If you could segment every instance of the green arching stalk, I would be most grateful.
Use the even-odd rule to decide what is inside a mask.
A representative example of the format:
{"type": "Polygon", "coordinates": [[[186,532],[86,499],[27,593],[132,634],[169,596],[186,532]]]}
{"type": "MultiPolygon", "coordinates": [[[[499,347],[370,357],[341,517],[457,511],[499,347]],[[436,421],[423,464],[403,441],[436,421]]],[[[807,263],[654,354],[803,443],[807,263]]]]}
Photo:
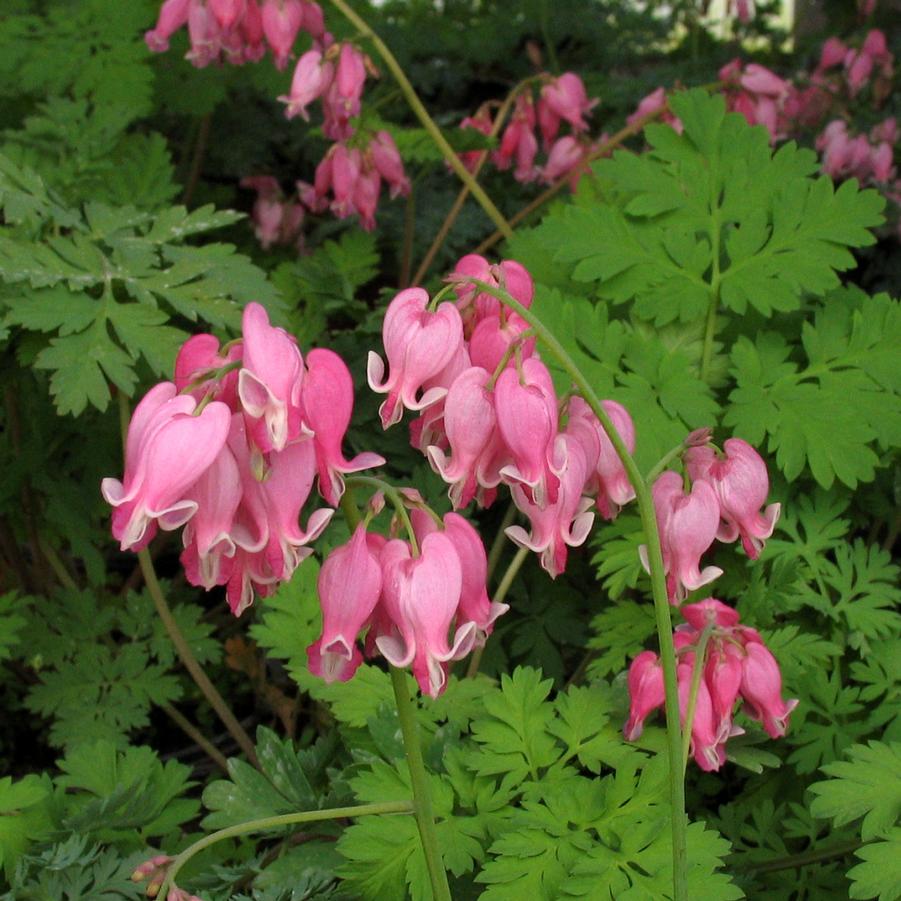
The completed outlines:
{"type": "MultiPolygon", "coordinates": [[[[468,187],[465,183],[461,188],[456,198],[414,275],[413,283],[417,284],[422,281],[460,213],[470,192],[468,187]]],[[[496,114],[489,137],[496,138],[504,124],[511,107],[517,96],[536,80],[536,76],[530,76],[517,84],[509,93],[496,114]]],[[[482,151],[471,173],[473,179],[477,180],[489,156],[489,150],[482,151]]]]}
{"type": "Polygon", "coordinates": [[[156,608],[157,612],[181,662],[185,667],[204,696],[213,708],[228,731],[239,745],[253,765],[260,769],[253,742],[211,681],[191,650],[190,645],[179,628],[160,586],[150,554],[146,548],[138,552],[139,562],[146,586],[156,608]]]}
{"type": "Polygon", "coordinates": [[[390,671],[413,793],[413,805],[426,864],[435,901],[451,901],[450,891],[438,841],[427,774],[423,760],[419,732],[414,709],[407,686],[405,672],[392,666],[390,671]]]}
{"type": "Polygon", "coordinates": [[[525,307],[505,291],[477,279],[465,279],[480,290],[493,296],[517,313],[532,326],[538,338],[557,360],[573,381],[582,396],[600,422],[624,467],[635,493],[646,539],[657,630],[664,676],[667,743],[669,757],[674,901],[688,901],[687,876],[687,829],[678,692],[672,626],[659,533],[651,493],[635,462],[603,407],[600,399],[587,379],[557,339],[531,310],[525,307]]]}
{"type": "Polygon", "coordinates": [[[471,175],[448,142],[423,105],[402,68],[388,47],[366,22],[343,0],[331,0],[333,6],[341,12],[358,30],[361,35],[371,41],[387,67],[392,73],[409,105],[444,157],[448,164],[466,186],[502,235],[507,238],[511,238],[513,234],[512,228],[481,186],[471,175]]]}
{"type": "Polygon", "coordinates": [[[377,477],[353,475],[344,480],[346,484],[370,487],[383,492],[393,505],[408,535],[413,552],[413,556],[418,556],[419,549],[417,540],[407,508],[398,490],[391,484],[377,477]]]}
{"type": "Polygon", "coordinates": [[[515,505],[511,500],[499,526],[498,530],[488,554],[488,561],[487,578],[490,579],[496,568],[502,554],[507,538],[505,533],[507,528],[514,523],[517,512],[515,505]]]}
{"type": "Polygon", "coordinates": [[[399,800],[338,808],[304,811],[248,821],[222,829],[207,835],[195,842],[177,856],[167,870],[166,878],[158,895],[159,899],[165,899],[168,893],[176,884],[176,878],[180,870],[197,854],[218,842],[256,832],[267,831],[285,826],[370,815],[389,814],[410,814],[414,812],[413,804],[408,800],[399,800]]]}

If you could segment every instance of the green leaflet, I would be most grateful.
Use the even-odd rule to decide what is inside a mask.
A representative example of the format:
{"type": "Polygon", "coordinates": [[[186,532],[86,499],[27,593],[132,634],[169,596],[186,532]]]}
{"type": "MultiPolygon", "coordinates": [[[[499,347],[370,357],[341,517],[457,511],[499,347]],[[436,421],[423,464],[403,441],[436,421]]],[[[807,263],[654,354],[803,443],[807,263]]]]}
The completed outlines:
{"type": "Polygon", "coordinates": [[[815,155],[789,142],[773,154],[764,128],[750,128],[740,115],[726,112],[722,98],[694,90],[674,95],[670,105],[686,126],[682,136],[666,125],[649,125],[645,133],[652,150],[642,155],[620,152],[594,166],[607,203],[580,203],[548,218],[541,228],[556,247],[556,260],[574,265],[573,278],[594,284],[599,296],[615,303],[632,301],[635,315],[661,325],[676,319],[687,322],[703,317],[713,296],[739,315],[751,306],[764,315],[798,309],[803,292],[821,295],[839,284],[836,274],[855,265],[848,249],[873,243],[869,228],[881,223],[882,198],[874,191],[859,192],[853,180],[836,191],[828,178],[813,178],[815,155]]]}
{"type": "Polygon", "coordinates": [[[169,324],[175,315],[194,321],[201,319],[218,328],[238,326],[242,304],[255,300],[274,307],[277,294],[262,272],[227,244],[183,245],[185,238],[235,223],[241,215],[206,206],[190,212],[177,206],[152,214],[133,207],[112,207],[99,202],[86,203],[82,210],[66,210],[37,175],[0,157],[0,204],[22,227],[0,231],[0,269],[4,281],[13,288],[0,299],[5,312],[4,325],[54,335],[35,357],[35,368],[50,371],[50,390],[60,414],[81,414],[89,404],[103,411],[110,401],[109,382],[131,396],[138,381],[137,365],[142,359],[156,376],[168,376],[186,332],[169,324]]]}
{"type": "Polygon", "coordinates": [[[794,348],[778,332],[759,332],[754,342],[745,336],[738,339],[732,349],[733,372],[737,385],[730,395],[731,404],[723,422],[755,446],[765,443],[788,480],[794,480],[808,467],[815,480],[826,489],[837,479],[852,488],[862,481],[871,481],[880,461],[873,444],[886,448],[896,446],[901,436],[901,404],[897,369],[889,362],[901,336],[901,316],[898,303],[881,294],[871,299],[855,288],[831,293],[811,323],[805,323],[801,339],[808,364],[804,367],[793,360],[794,348]]]}
{"type": "Polygon", "coordinates": [[[901,815],[901,744],[872,741],[865,745],[855,745],[848,751],[848,761],[837,761],[821,768],[831,779],[813,784],[810,790],[815,796],[810,811],[819,818],[831,818],[836,826],[841,826],[863,817],[860,836],[866,841],[885,835],[896,823],[901,815]]]}

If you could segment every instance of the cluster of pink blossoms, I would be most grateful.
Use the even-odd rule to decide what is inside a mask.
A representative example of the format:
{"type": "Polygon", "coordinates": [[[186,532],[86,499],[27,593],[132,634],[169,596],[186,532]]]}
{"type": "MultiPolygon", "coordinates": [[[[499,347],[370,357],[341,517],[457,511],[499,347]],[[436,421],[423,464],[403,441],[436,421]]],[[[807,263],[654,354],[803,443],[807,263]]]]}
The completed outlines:
{"type": "MultiPolygon", "coordinates": [[[[570,173],[576,183],[596,145],[587,135],[588,125],[585,117],[598,103],[598,99],[589,99],[581,78],[571,71],[556,77],[541,75],[542,85],[536,102],[530,88],[522,89],[515,100],[511,119],[501,135],[499,145],[491,154],[490,159],[499,170],[507,170],[513,167],[515,180],[524,183],[539,181],[549,184],[570,173]],[[541,137],[541,146],[547,155],[543,165],[536,164],[539,148],[536,126],[541,137]],[[571,133],[559,136],[562,123],[567,123],[571,133]]],[[[474,116],[464,118],[459,127],[475,129],[487,135],[492,132],[494,125],[488,104],[484,104],[474,116]]],[[[481,151],[468,151],[460,156],[470,172],[476,167],[481,151]]]]}
{"type": "Polygon", "coordinates": [[[186,25],[192,47],[186,56],[197,68],[223,61],[238,65],[261,60],[269,46],[279,70],[287,65],[296,38],[300,30],[308,32],[317,43],[328,44],[332,39],[325,30],[321,7],[311,0],[193,0],[165,0],[161,7],[155,27],[144,35],[149,50],[160,53],[168,50],[171,36],[186,25]]]}
{"type": "Polygon", "coordinates": [[[375,226],[375,215],[383,179],[393,197],[409,194],[410,188],[399,152],[391,135],[383,129],[372,135],[357,135],[351,120],[360,115],[362,95],[367,73],[377,74],[370,60],[351,43],[330,46],[324,53],[315,48],[301,56],[295,69],[289,94],[278,98],[286,104],[286,117],[300,116],[308,120],[307,104],[321,98],[324,119],[323,130],[326,137],[334,141],[316,170],[313,184],[298,181],[297,186],[301,201],[314,212],[329,210],[339,219],[358,214],[362,228],[371,231],[375,226]]]}
{"type": "Polygon", "coordinates": [[[393,197],[409,194],[410,185],[398,150],[389,132],[382,130],[370,135],[358,134],[352,121],[361,114],[362,97],[367,75],[378,75],[370,59],[351,42],[336,43],[325,27],[321,7],[310,0],[231,0],[166,0],[161,7],[156,27],[146,34],[147,45],[155,52],[167,51],[171,35],[187,23],[192,44],[188,57],[198,67],[223,59],[236,64],[263,58],[268,43],[278,69],[286,68],[299,33],[306,30],[313,38],[313,46],[298,58],[288,93],[279,97],[288,119],[298,116],[309,121],[308,104],[321,100],[324,136],[335,142],[317,167],[313,183],[297,182],[298,199],[286,197],[271,176],[248,176],[241,184],[259,191],[252,213],[255,232],[265,250],[275,244],[297,244],[305,208],[317,213],[328,210],[339,219],[358,214],[362,228],[372,231],[383,181],[393,197]]]}
{"type": "MultiPolygon", "coordinates": [[[[684,454],[687,475],[693,484],[687,492],[683,476],[672,470],[662,473],[654,483],[652,491],[666,574],[668,595],[672,604],[678,604],[690,593],[708,584],[722,574],[722,570],[714,566],[700,567],[700,557],[718,540],[728,544],[740,538],[744,550],[752,560],[758,557],[766,538],[771,536],[780,513],[780,504],[770,504],[761,512],[769,492],[769,482],[765,463],[753,447],[739,437],[725,440],[723,456],[705,442],[688,448],[684,454]]],[[[642,559],[647,569],[647,550],[642,548],[642,559]]]]}
{"type": "Polygon", "coordinates": [[[465,518],[453,512],[440,519],[412,492],[407,492],[414,534],[405,540],[369,533],[361,522],[348,543],[332,551],[320,570],[318,589],[323,615],[323,635],[307,649],[310,671],[328,681],[351,679],[364,658],[356,639],[363,634],[365,656],[380,654],[396,667],[410,667],[423,693],[436,698],[445,688],[450,663],[466,656],[476,646],[483,644],[497,617],[508,609],[507,605],[490,601],[486,588],[488,560],[479,534],[465,518]]]}
{"type": "MultiPolygon", "coordinates": [[[[894,204],[901,204],[901,183],[898,179],[894,156],[900,133],[894,116],[887,118],[872,127],[868,133],[854,133],[849,122],[850,111],[861,109],[865,90],[874,109],[879,109],[890,94],[894,69],[894,61],[883,32],[871,28],[858,47],[852,47],[833,36],[824,43],[816,69],[793,84],[754,62],[745,66],[736,58],[718,72],[729,110],[741,113],[750,124],[766,126],[773,142],[800,136],[804,130],[822,129],[815,140],[816,149],[821,152],[822,172],[836,179],[855,177],[863,184],[877,185],[894,204]]],[[[667,110],[667,93],[661,86],[641,100],[637,109],[627,120],[631,124],[654,112],[681,133],[683,124],[667,110]]]]}
{"type": "MultiPolygon", "coordinates": [[[[136,883],[147,882],[144,892],[148,898],[156,898],[166,878],[167,872],[175,858],[161,853],[140,864],[131,875],[131,880],[136,883]]],[[[199,897],[173,885],[167,894],[166,901],[203,901],[199,897]]]]}
{"type": "MultiPolygon", "coordinates": [[[[506,530],[512,541],[539,554],[542,566],[555,578],[565,567],[569,548],[584,544],[594,520],[593,506],[609,520],[635,495],[620,461],[600,422],[582,398],[574,396],[562,403],[555,391],[551,375],[537,353],[526,322],[490,294],[471,284],[471,278],[505,291],[526,308],[532,303],[533,283],[529,273],[515,260],[493,265],[479,255],[467,255],[459,261],[450,280],[456,283],[456,302],[444,301],[432,311],[428,294],[419,287],[401,291],[388,306],[382,333],[389,371],[376,353],[369,353],[368,378],[371,389],[388,395],[379,410],[384,428],[399,422],[404,408],[420,414],[410,425],[411,443],[423,452],[449,487],[448,494],[456,510],[475,500],[484,508],[494,502],[500,484],[509,486],[514,503],[529,521],[530,531],[516,524],[506,530]]],[[[604,401],[604,408],[631,453],[636,436],[630,415],[619,403],[604,401]]]]}
{"type": "Polygon", "coordinates": [[[128,429],[123,480],[103,479],[102,496],[113,506],[112,531],[124,551],[145,548],[159,529],[174,530],[184,525],[182,561],[189,583],[208,589],[225,584],[229,606],[237,616],[253,602],[254,594],[267,597],[281,581],[289,579],[334,514],[330,507],[311,511],[305,529],[298,520],[316,479],[321,497],[334,508],[343,493],[343,475],[383,464],[383,457],[365,452],[348,461],[340,449],[352,414],[353,388],[350,372],[337,353],[317,348],[303,358],[294,338],[281,329],[271,326],[264,307],[251,302],[244,311],[242,339],[221,348],[213,334],[192,336],[183,346],[177,358],[174,382],[162,382],[150,390],[136,407],[128,429]]]}
{"type": "MultiPolygon", "coordinates": [[[[691,725],[691,750],[696,763],[705,771],[716,771],[726,762],[726,739],[744,733],[732,720],[736,703],[741,698],[744,712],[752,719],[758,721],[772,738],[782,737],[786,732],[788,716],[797,705],[797,700],[783,701],[781,676],[777,662],[756,630],[739,624],[739,614],[713,597],[685,606],[681,610],[686,622],[674,631],[680,710],[683,728],[687,716],[693,673],[696,667],[702,667],[691,725]]],[[[628,741],[640,737],[646,717],[664,705],[664,678],[661,664],[655,652],[643,651],[633,661],[629,670],[630,714],[623,731],[628,741]]]]}
{"type": "MultiPolygon", "coordinates": [[[[721,455],[710,444],[704,430],[691,437],[683,454],[685,477],[672,469],[662,473],[654,483],[652,491],[670,602],[676,605],[723,573],[718,566],[701,567],[701,558],[716,540],[727,543],[739,540],[750,559],[758,558],[766,538],[771,536],[780,513],[780,504],[764,506],[770,489],[765,462],[748,443],[735,437],[726,441],[721,455]],[[692,481],[687,491],[685,479],[692,481]]],[[[691,746],[695,761],[704,770],[718,770],[726,760],[726,740],[742,732],[732,720],[736,700],[741,696],[747,714],[761,723],[772,738],[784,736],[788,715],[798,702],[781,699],[781,677],[777,663],[755,630],[738,625],[739,614],[718,600],[710,598],[680,608],[687,623],[676,629],[677,673],[682,723],[685,727],[694,667],[703,667],[691,725],[691,746]]],[[[630,715],[623,732],[632,741],[641,734],[645,718],[664,703],[663,673],[657,655],[645,650],[634,659],[629,669],[630,715]]],[[[641,548],[642,561],[648,569],[647,548],[641,548]]]]}

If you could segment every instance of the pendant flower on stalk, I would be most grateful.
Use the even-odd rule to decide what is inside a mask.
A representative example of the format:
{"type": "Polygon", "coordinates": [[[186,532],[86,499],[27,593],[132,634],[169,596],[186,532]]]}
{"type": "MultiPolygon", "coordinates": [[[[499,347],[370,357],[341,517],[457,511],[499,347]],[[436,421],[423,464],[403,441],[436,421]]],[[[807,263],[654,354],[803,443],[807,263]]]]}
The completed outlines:
{"type": "Polygon", "coordinates": [[[732,438],[725,441],[722,459],[710,446],[691,447],[685,454],[686,468],[692,479],[705,481],[714,489],[719,507],[721,523],[715,536],[721,541],[730,543],[741,537],[742,546],[750,559],[757,559],[766,539],[771,537],[782,507],[777,503],[768,505],[761,514],[760,509],[766,501],[769,491],[769,483],[766,465],[754,448],[742,439],[732,438]]]}
{"type": "Polygon", "coordinates": [[[350,423],[353,405],[353,384],[350,372],[338,354],[325,348],[315,348],[307,354],[303,398],[303,421],[312,434],[313,443],[318,470],[319,491],[328,504],[337,506],[344,492],[343,475],[377,467],[387,462],[382,456],[366,451],[349,460],[345,459],[341,446],[350,423]]]}
{"type": "Polygon", "coordinates": [[[378,410],[385,428],[400,421],[404,407],[416,411],[422,410],[447,395],[447,388],[430,388],[417,397],[424,383],[442,370],[458,350],[463,340],[461,316],[452,303],[444,302],[433,312],[428,311],[429,296],[422,288],[409,288],[399,293],[389,305],[385,316],[382,333],[388,364],[388,377],[382,359],[373,352],[369,353],[367,372],[370,388],[376,392],[389,394],[378,410]]]}
{"type": "Polygon", "coordinates": [[[122,550],[139,550],[147,546],[159,527],[165,530],[174,530],[185,524],[197,512],[197,502],[188,496],[189,489],[213,462],[223,448],[228,432],[231,415],[225,403],[212,401],[196,416],[197,402],[192,396],[176,394],[176,385],[165,381],[152,389],[134,410],[126,441],[124,482],[111,478],[102,479],[101,490],[106,501],[113,506],[112,531],[122,550]]]}
{"type": "MultiPolygon", "coordinates": [[[[689,493],[684,493],[682,476],[673,471],[666,471],[659,476],[652,487],[652,493],[663,558],[664,570],[667,576],[667,592],[671,604],[678,604],[689,593],[716,579],[724,571],[711,565],[700,570],[700,557],[709,549],[716,537],[720,518],[720,509],[714,489],[705,481],[695,481],[689,493]]],[[[650,572],[646,546],[642,545],[639,551],[644,568],[650,572]]]]}
{"type": "Polygon", "coordinates": [[[388,542],[382,553],[384,578],[383,601],[386,611],[394,626],[390,633],[379,635],[375,640],[376,647],[392,665],[401,668],[409,666],[425,694],[436,697],[444,690],[447,678],[446,663],[466,656],[472,648],[476,637],[476,624],[470,621],[458,626],[450,643],[447,636],[459,605],[462,589],[462,569],[459,556],[450,538],[445,533],[435,532],[425,536],[421,543],[420,556],[412,558],[408,543],[396,539],[388,542]]]}
{"type": "Polygon", "coordinates": [[[243,334],[243,364],[238,377],[238,392],[248,423],[248,432],[261,451],[280,450],[300,435],[301,421],[300,399],[303,375],[303,361],[295,339],[281,328],[271,326],[265,308],[252,302],[245,309],[242,322],[243,334]]]}
{"type": "Polygon", "coordinates": [[[323,628],[321,637],[306,650],[310,671],[328,682],[350,680],[362,662],[362,654],[356,644],[357,637],[374,611],[382,591],[382,570],[368,543],[365,528],[361,523],[355,530],[349,542],[333,550],[323,564],[319,575],[317,588],[323,614],[323,628]]]}
{"type": "Polygon", "coordinates": [[[522,526],[514,525],[506,529],[507,536],[518,546],[527,548],[537,553],[542,567],[554,578],[564,571],[568,556],[568,548],[581,546],[587,538],[594,520],[594,514],[590,511],[592,500],[582,495],[589,473],[584,451],[579,441],[571,435],[565,434],[558,438],[556,452],[562,463],[559,469],[558,487],[553,500],[549,498],[543,506],[532,500],[521,485],[515,484],[511,489],[512,498],[518,509],[528,517],[531,529],[528,533],[522,526]]]}

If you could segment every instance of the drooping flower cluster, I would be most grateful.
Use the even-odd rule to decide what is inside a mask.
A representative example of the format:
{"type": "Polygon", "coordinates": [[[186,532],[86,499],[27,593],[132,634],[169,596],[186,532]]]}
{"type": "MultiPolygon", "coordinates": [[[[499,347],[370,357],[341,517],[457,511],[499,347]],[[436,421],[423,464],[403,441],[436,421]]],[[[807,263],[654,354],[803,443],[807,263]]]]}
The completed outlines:
{"type": "MultiPolygon", "coordinates": [[[[384,428],[400,421],[404,407],[420,415],[411,425],[411,443],[426,455],[434,469],[449,486],[449,496],[456,510],[475,500],[485,508],[493,502],[502,483],[509,487],[516,507],[529,519],[530,531],[514,524],[506,532],[515,543],[539,553],[542,566],[554,577],[564,570],[569,548],[583,544],[594,520],[593,505],[608,520],[635,495],[623,467],[599,420],[579,396],[570,397],[562,407],[550,374],[537,353],[526,322],[489,293],[472,284],[469,278],[506,291],[525,308],[532,303],[533,282],[523,266],[509,259],[493,267],[481,256],[469,255],[460,259],[450,280],[455,281],[456,302],[444,301],[432,311],[427,293],[419,287],[401,291],[389,305],[382,329],[388,366],[372,351],[369,357],[368,376],[371,389],[388,396],[379,409],[384,428]]],[[[635,432],[629,413],[614,401],[604,401],[604,409],[630,453],[634,450],[635,432]]]]}
{"type": "Polygon", "coordinates": [[[832,120],[817,138],[815,147],[822,153],[822,171],[836,179],[854,177],[863,184],[890,182],[897,175],[894,163],[894,147],[900,134],[894,117],[890,117],[873,127],[868,134],[850,135],[846,121],[839,119],[832,120]]]}
{"type": "Polygon", "coordinates": [[[305,205],[315,213],[330,210],[339,220],[357,214],[362,229],[370,231],[375,227],[375,215],[383,179],[388,186],[391,197],[410,194],[410,184],[405,174],[403,164],[393,138],[383,130],[376,133],[365,148],[351,147],[343,143],[334,144],[317,167],[313,185],[298,180],[297,186],[300,196],[305,205]]]}
{"type": "Polygon", "coordinates": [[[326,29],[320,5],[309,0],[191,0],[167,0],[162,5],[156,27],[145,35],[149,48],[159,53],[168,49],[170,36],[187,23],[192,45],[188,58],[199,67],[221,59],[234,63],[260,60],[269,45],[277,68],[286,68],[301,30],[310,33],[314,45],[297,59],[289,91],[278,98],[285,106],[286,117],[309,120],[308,105],[320,99],[325,137],[334,142],[317,168],[313,184],[297,181],[298,199],[284,197],[275,179],[268,176],[249,176],[241,184],[259,191],[252,215],[255,233],[265,250],[275,244],[293,244],[304,220],[304,205],[314,213],[329,211],[339,218],[358,215],[363,229],[372,230],[383,180],[393,197],[409,194],[410,187],[398,149],[391,135],[383,129],[372,134],[357,134],[353,120],[360,116],[366,75],[379,75],[372,62],[352,41],[337,43],[326,29]]]}
{"type": "Polygon", "coordinates": [[[435,698],[445,689],[450,662],[466,657],[473,647],[483,644],[497,617],[508,609],[507,605],[490,601],[486,590],[487,558],[480,536],[468,521],[456,513],[447,513],[442,520],[415,501],[411,515],[416,543],[367,532],[361,522],[348,543],[332,551],[321,568],[318,585],[323,614],[323,633],[307,650],[310,670],[328,681],[346,681],[352,677],[363,660],[357,637],[364,637],[366,656],[380,654],[396,667],[410,667],[423,692],[435,698]]]}
{"type": "Polygon", "coordinates": [[[324,135],[334,142],[317,167],[313,184],[298,180],[297,187],[301,201],[313,212],[331,211],[338,219],[358,214],[362,228],[371,231],[375,226],[375,215],[383,180],[388,185],[391,197],[409,194],[410,187],[398,149],[390,133],[384,130],[369,134],[356,134],[352,120],[360,115],[362,94],[368,72],[377,74],[370,60],[350,42],[331,46],[325,53],[314,48],[301,57],[295,69],[289,94],[279,98],[286,105],[286,117],[291,118],[298,115],[308,120],[307,104],[321,98],[324,121],[323,128],[324,135]]]}
{"type": "Polygon", "coordinates": [[[112,531],[123,550],[142,550],[159,529],[174,530],[184,525],[182,561],[189,582],[207,589],[224,584],[231,610],[239,616],[257,594],[264,597],[291,576],[331,518],[334,509],[322,508],[310,512],[305,529],[298,520],[316,479],[321,497],[334,508],[343,493],[343,474],[383,464],[381,456],[365,452],[348,461],[340,448],[352,414],[353,388],[350,373],[341,358],[330,350],[315,349],[303,359],[295,339],[282,329],[271,326],[265,308],[253,302],[244,310],[242,339],[223,348],[212,334],[195,335],[184,344],[177,358],[174,382],[159,383],[136,406],[128,431],[123,482],[109,477],[102,482],[103,497],[113,506],[112,531]]]}
{"type": "MultiPolygon", "coordinates": [[[[686,621],[675,630],[674,641],[676,649],[680,712],[683,728],[687,716],[695,666],[701,667],[691,726],[691,751],[696,762],[704,771],[716,771],[726,762],[726,740],[745,731],[733,723],[736,702],[741,700],[743,713],[761,724],[768,735],[775,739],[785,734],[789,715],[799,702],[782,698],[782,681],[778,664],[755,629],[740,625],[738,612],[712,597],[684,607],[681,611],[686,621]]],[[[628,672],[630,711],[624,730],[626,739],[632,741],[641,735],[646,717],[664,705],[664,680],[661,662],[653,651],[644,651],[634,658],[628,672]]]]}
{"type": "MultiPolygon", "coordinates": [[[[596,145],[587,136],[588,124],[585,118],[598,103],[598,99],[589,99],[581,78],[571,71],[556,77],[544,74],[536,102],[530,87],[521,89],[516,97],[510,119],[500,136],[499,146],[491,153],[491,161],[501,171],[513,168],[514,178],[521,183],[540,181],[549,184],[571,172],[574,187],[596,145]],[[547,156],[543,165],[536,163],[541,145],[547,156]],[[560,128],[565,122],[571,133],[560,136],[560,128]]],[[[488,135],[493,130],[493,122],[487,105],[483,105],[474,116],[465,118],[460,124],[461,128],[471,128],[488,135]]],[[[460,156],[470,170],[474,169],[480,155],[480,151],[468,151],[460,156]]]]}
{"type": "Polygon", "coordinates": [[[304,244],[301,229],[305,215],[303,206],[296,201],[285,196],[277,180],[270,176],[250,176],[242,179],[240,183],[242,187],[255,190],[257,194],[251,213],[255,236],[265,251],[275,245],[294,245],[300,251],[304,244]]]}
{"type": "MultiPolygon", "coordinates": [[[[692,483],[690,490],[686,491],[683,476],[672,470],[665,471],[655,481],[652,491],[670,602],[677,605],[691,592],[708,584],[723,573],[717,566],[700,567],[700,559],[716,539],[727,544],[740,539],[744,550],[752,560],[758,557],[766,538],[771,536],[780,513],[780,504],[770,504],[761,512],[769,491],[769,481],[765,463],[753,447],[738,437],[725,441],[722,456],[707,443],[690,447],[684,453],[686,472],[692,483]]],[[[648,569],[647,549],[643,547],[641,552],[643,565],[648,569]]]]}
{"type": "Polygon", "coordinates": [[[786,137],[788,127],[784,114],[784,108],[792,90],[790,84],[765,67],[752,63],[742,66],[740,59],[735,59],[720,69],[719,74],[729,109],[742,114],[750,125],[763,125],[769,131],[772,141],[786,137]]]}
{"type": "Polygon", "coordinates": [[[191,48],[186,57],[198,68],[222,61],[237,65],[261,60],[269,47],[273,55],[275,64],[281,70],[287,65],[297,35],[302,30],[308,32],[317,44],[328,45],[332,37],[326,33],[321,6],[311,0],[193,0],[165,0],[161,7],[155,27],[144,34],[147,45],[152,52],[168,51],[170,36],[187,25],[191,48]]]}

